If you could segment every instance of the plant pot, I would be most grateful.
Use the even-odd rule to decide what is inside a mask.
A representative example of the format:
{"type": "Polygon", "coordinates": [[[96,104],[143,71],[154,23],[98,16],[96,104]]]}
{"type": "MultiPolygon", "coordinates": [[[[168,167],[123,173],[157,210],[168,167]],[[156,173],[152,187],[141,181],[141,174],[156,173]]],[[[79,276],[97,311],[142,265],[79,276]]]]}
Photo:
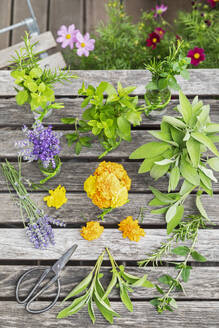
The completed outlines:
{"type": "Polygon", "coordinates": [[[47,168],[46,168],[43,166],[42,161],[39,160],[38,163],[39,168],[42,173],[45,177],[45,179],[42,179],[40,182],[40,184],[43,184],[50,179],[56,176],[60,173],[61,166],[62,164],[59,156],[57,155],[54,157],[56,166],[57,167],[53,168],[51,162],[47,168]]]}
{"type": "Polygon", "coordinates": [[[159,89],[151,90],[147,90],[144,96],[147,108],[145,112],[146,116],[147,116],[152,119],[162,115],[165,111],[167,106],[171,99],[171,93],[169,89],[167,88],[160,90],[159,89]]]}

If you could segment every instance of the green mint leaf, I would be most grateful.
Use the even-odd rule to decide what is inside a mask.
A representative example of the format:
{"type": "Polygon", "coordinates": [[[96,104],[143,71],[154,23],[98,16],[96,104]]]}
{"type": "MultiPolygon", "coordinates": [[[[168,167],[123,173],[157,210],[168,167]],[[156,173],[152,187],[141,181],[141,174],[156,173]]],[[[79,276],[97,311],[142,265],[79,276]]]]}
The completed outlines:
{"type": "Polygon", "coordinates": [[[190,275],[190,273],[191,267],[187,266],[186,268],[183,268],[182,273],[181,275],[183,280],[185,283],[188,282],[190,275]]]}
{"type": "Polygon", "coordinates": [[[27,90],[21,90],[23,91],[19,91],[16,96],[16,100],[17,104],[21,106],[21,105],[25,104],[28,100],[29,96],[29,94],[27,90]]]}
{"type": "Polygon", "coordinates": [[[219,172],[219,158],[215,157],[208,159],[207,163],[214,171],[219,172]]]}
{"type": "Polygon", "coordinates": [[[196,251],[193,251],[191,254],[192,258],[197,261],[200,262],[206,262],[207,260],[205,257],[196,251]]]}
{"type": "Polygon", "coordinates": [[[170,234],[173,230],[180,222],[182,219],[184,213],[184,209],[183,205],[179,205],[177,208],[176,213],[168,223],[167,226],[167,234],[170,234]]]}
{"type": "Polygon", "coordinates": [[[189,254],[190,250],[189,247],[185,246],[179,246],[171,250],[171,252],[177,255],[185,256],[189,254]]]}
{"type": "Polygon", "coordinates": [[[166,143],[162,142],[150,142],[148,143],[143,145],[136,149],[129,157],[131,159],[137,159],[148,158],[152,158],[162,154],[163,153],[168,149],[170,148],[170,145],[166,143]]]}

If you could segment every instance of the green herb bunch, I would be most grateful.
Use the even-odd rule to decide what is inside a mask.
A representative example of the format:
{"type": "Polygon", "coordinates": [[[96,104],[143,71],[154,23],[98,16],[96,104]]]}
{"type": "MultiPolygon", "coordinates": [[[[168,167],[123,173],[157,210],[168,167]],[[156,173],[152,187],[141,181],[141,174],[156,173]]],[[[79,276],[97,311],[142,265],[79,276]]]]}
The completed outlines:
{"type": "Polygon", "coordinates": [[[161,262],[163,255],[173,254],[186,257],[183,261],[179,262],[170,262],[175,264],[175,269],[178,271],[176,276],[174,277],[167,274],[162,275],[158,280],[159,282],[168,286],[168,290],[166,292],[158,285],[156,285],[157,290],[161,295],[161,296],[152,300],[151,304],[155,306],[158,312],[161,313],[167,310],[172,311],[177,308],[177,304],[175,300],[170,294],[174,291],[181,291],[185,292],[183,285],[185,283],[189,280],[190,272],[192,268],[188,263],[191,258],[199,262],[205,262],[206,258],[195,250],[195,246],[197,241],[199,229],[202,228],[202,229],[206,228],[205,220],[202,216],[198,215],[186,217],[187,220],[180,223],[178,229],[174,229],[171,237],[167,241],[162,243],[161,247],[152,254],[146,259],[138,262],[139,266],[144,266],[151,262],[156,265],[161,262]],[[188,246],[183,245],[175,247],[180,241],[183,242],[190,241],[192,245],[188,246]]]}
{"type": "Polygon", "coordinates": [[[43,69],[40,67],[39,56],[35,53],[34,49],[37,43],[32,43],[27,32],[24,38],[24,42],[25,46],[18,51],[16,51],[16,56],[12,57],[12,61],[16,65],[11,66],[12,70],[11,75],[15,80],[16,85],[15,90],[17,91],[16,100],[17,104],[21,106],[27,103],[30,104],[30,109],[34,112],[39,116],[38,118],[41,122],[50,109],[59,109],[64,107],[63,104],[54,102],[55,100],[55,96],[53,88],[53,85],[57,82],[69,81],[77,76],[70,75],[69,71],[54,70],[48,69],[50,68],[43,69]]]}
{"type": "Polygon", "coordinates": [[[155,89],[161,90],[169,87],[175,90],[181,89],[176,80],[175,76],[180,75],[186,79],[189,79],[189,73],[186,69],[191,59],[183,55],[182,56],[183,42],[178,40],[176,45],[176,42],[172,44],[169,48],[169,52],[167,56],[163,58],[159,59],[153,58],[149,64],[145,64],[145,68],[152,73],[152,81],[147,84],[146,89],[151,90],[157,90],[155,89]]]}
{"type": "Polygon", "coordinates": [[[208,68],[219,68],[219,55],[218,57],[219,49],[219,11],[215,9],[211,9],[209,5],[201,3],[201,1],[196,1],[193,7],[191,12],[183,11],[179,11],[178,15],[175,21],[175,28],[177,33],[185,42],[185,46],[184,50],[186,55],[189,50],[198,47],[203,48],[205,53],[205,60],[197,67],[208,68]]]}
{"type": "MultiPolygon", "coordinates": [[[[82,119],[78,121],[79,127],[74,133],[66,135],[69,146],[76,141],[76,145],[75,149],[77,154],[82,146],[90,146],[91,140],[87,137],[80,137],[79,132],[86,132],[91,131],[94,136],[98,136],[99,142],[105,150],[100,156],[99,158],[103,157],[110,151],[118,147],[122,140],[131,141],[131,125],[135,126],[140,124],[141,120],[141,114],[144,108],[138,106],[138,97],[132,97],[128,95],[134,91],[136,87],[132,87],[122,88],[122,84],[118,83],[118,90],[115,89],[113,85],[107,82],[101,82],[97,88],[90,85],[86,89],[84,83],[78,93],[82,96],[86,96],[81,106],[84,108],[89,105],[89,107],[83,112],[82,119]],[[108,96],[105,98],[105,94],[108,96]]],[[[72,124],[76,119],[65,118],[61,120],[64,123],[72,124]]]]}
{"type": "Polygon", "coordinates": [[[65,301],[73,297],[77,296],[74,300],[68,307],[59,312],[57,318],[63,318],[75,314],[85,306],[87,306],[89,315],[94,324],[96,319],[93,306],[95,304],[105,319],[112,324],[114,317],[119,317],[119,314],[112,309],[108,296],[116,285],[119,288],[121,300],[129,311],[133,311],[133,306],[128,294],[128,292],[133,292],[133,287],[142,287],[151,288],[155,286],[151,282],[147,280],[147,275],[140,277],[128,274],[125,270],[124,266],[118,266],[110,252],[109,249],[106,248],[112,267],[112,278],[106,290],[103,287],[100,280],[104,275],[100,272],[105,251],[100,255],[92,271],[72,290],[64,300],[65,301]],[[83,296],[78,296],[82,293],[83,291],[83,296]]]}
{"type": "Polygon", "coordinates": [[[151,135],[160,140],[159,142],[154,141],[141,146],[130,155],[130,159],[144,159],[139,169],[139,173],[150,172],[150,175],[156,180],[167,174],[169,175],[169,181],[168,192],[177,190],[181,177],[183,179],[183,183],[179,192],[167,194],[162,193],[154,188],[151,188],[155,198],[149,203],[152,206],[159,206],[162,207],[152,212],[154,213],[165,213],[168,233],[170,233],[179,223],[183,216],[184,210],[183,204],[188,195],[195,189],[197,190],[196,205],[202,215],[207,219],[208,217],[202,205],[201,199],[201,195],[203,191],[212,196],[213,192],[212,183],[217,181],[212,170],[219,171],[219,153],[215,145],[218,140],[219,124],[212,123],[209,116],[210,109],[209,105],[204,106],[202,102],[196,97],[191,104],[184,94],[180,90],[180,104],[176,109],[177,116],[163,116],[160,131],[148,131],[151,135]],[[209,157],[208,150],[216,156],[214,157],[209,157]]]}

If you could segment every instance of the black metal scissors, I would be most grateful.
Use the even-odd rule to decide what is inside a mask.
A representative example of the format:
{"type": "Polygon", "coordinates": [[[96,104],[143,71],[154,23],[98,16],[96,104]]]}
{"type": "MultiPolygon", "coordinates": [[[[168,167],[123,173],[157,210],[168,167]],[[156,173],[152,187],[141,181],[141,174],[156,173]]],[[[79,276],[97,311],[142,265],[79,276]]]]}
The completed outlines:
{"type": "Polygon", "coordinates": [[[24,273],[19,279],[17,283],[16,290],[16,299],[19,304],[25,304],[25,307],[28,312],[38,314],[47,311],[53,307],[56,303],[60,295],[60,291],[61,287],[60,284],[59,275],[61,271],[69,260],[76,249],[78,245],[74,244],[59,260],[55,262],[55,264],[47,269],[45,269],[41,275],[33,288],[24,300],[20,300],[19,293],[20,285],[27,275],[33,272],[43,270],[39,268],[32,268],[24,273]],[[30,306],[37,298],[39,296],[45,292],[52,284],[57,283],[57,293],[55,298],[51,304],[45,308],[37,310],[31,309],[30,306]],[[46,278],[51,271],[54,275],[40,290],[40,286],[46,278]]]}

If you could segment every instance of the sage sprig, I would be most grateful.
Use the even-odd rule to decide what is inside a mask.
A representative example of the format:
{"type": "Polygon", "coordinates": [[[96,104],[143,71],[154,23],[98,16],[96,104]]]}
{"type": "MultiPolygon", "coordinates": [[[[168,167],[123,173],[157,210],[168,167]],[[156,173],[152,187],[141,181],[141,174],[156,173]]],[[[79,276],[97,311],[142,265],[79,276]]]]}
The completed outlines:
{"type": "Polygon", "coordinates": [[[152,300],[151,304],[155,306],[158,312],[161,313],[166,310],[173,311],[177,306],[175,299],[171,296],[171,292],[175,291],[181,291],[185,292],[183,285],[185,283],[189,280],[190,272],[192,268],[188,263],[191,257],[195,260],[201,262],[205,262],[206,258],[195,250],[195,246],[197,241],[198,236],[198,232],[200,228],[206,228],[205,219],[200,215],[195,215],[187,217],[187,221],[180,222],[178,229],[174,230],[171,237],[165,242],[161,244],[161,247],[152,254],[146,259],[138,262],[139,266],[144,266],[151,262],[156,265],[161,261],[163,256],[171,253],[177,255],[186,257],[182,262],[170,262],[176,265],[175,266],[176,270],[179,270],[175,278],[167,274],[162,275],[158,280],[159,282],[168,286],[168,290],[165,292],[160,286],[156,285],[156,287],[161,296],[152,300]],[[181,246],[175,245],[180,241],[184,242],[187,241],[191,241],[191,246],[179,245],[181,246]]]}
{"type": "Polygon", "coordinates": [[[128,292],[133,292],[133,287],[142,287],[151,288],[155,286],[147,279],[147,275],[139,277],[126,273],[124,266],[118,266],[108,248],[106,248],[112,267],[112,278],[105,291],[100,281],[103,275],[100,271],[105,251],[99,256],[95,265],[91,272],[69,293],[63,302],[73,297],[77,296],[72,303],[58,314],[57,318],[63,318],[75,314],[85,306],[87,306],[89,315],[93,323],[95,323],[96,319],[93,306],[95,304],[105,319],[112,324],[114,317],[119,317],[119,314],[112,309],[108,297],[115,286],[118,286],[120,291],[120,296],[123,303],[129,311],[133,311],[133,306],[128,294],[128,292]],[[83,295],[79,295],[83,292],[83,295]]]}
{"type": "Polygon", "coordinates": [[[166,195],[163,194],[153,188],[152,191],[156,197],[150,204],[154,206],[163,206],[162,209],[157,210],[157,213],[165,213],[167,223],[169,226],[168,232],[170,233],[183,217],[184,208],[183,203],[188,195],[195,189],[197,190],[196,205],[202,216],[208,218],[201,201],[201,195],[203,191],[212,196],[213,193],[212,182],[218,182],[215,177],[213,171],[219,171],[219,153],[215,145],[218,140],[219,124],[212,123],[209,116],[210,110],[210,106],[204,106],[202,101],[198,101],[198,97],[195,98],[191,104],[184,94],[180,90],[179,94],[180,102],[176,109],[179,115],[177,117],[167,116],[163,116],[160,131],[148,131],[151,135],[160,140],[160,142],[154,141],[141,146],[130,155],[130,159],[144,159],[139,169],[139,173],[150,172],[151,177],[157,180],[166,174],[169,178],[168,192],[175,191],[178,187],[180,179],[183,179],[183,183],[179,192],[166,195]],[[208,150],[217,157],[209,157],[208,150]]]}

